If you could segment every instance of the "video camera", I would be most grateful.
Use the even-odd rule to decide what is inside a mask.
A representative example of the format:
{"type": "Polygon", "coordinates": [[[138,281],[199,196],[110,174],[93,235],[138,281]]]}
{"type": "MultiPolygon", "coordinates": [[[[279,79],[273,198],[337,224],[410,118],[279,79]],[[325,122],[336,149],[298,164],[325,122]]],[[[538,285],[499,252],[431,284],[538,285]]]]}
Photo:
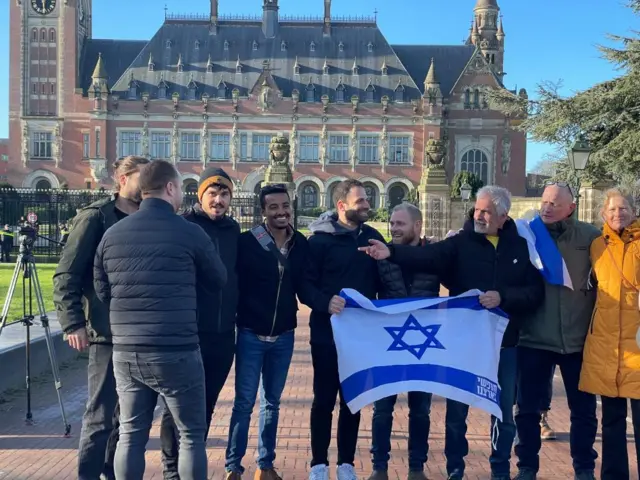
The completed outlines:
{"type": "Polygon", "coordinates": [[[28,249],[34,244],[37,234],[37,230],[32,226],[28,224],[25,224],[20,227],[18,240],[20,247],[21,251],[24,249],[28,249]]]}

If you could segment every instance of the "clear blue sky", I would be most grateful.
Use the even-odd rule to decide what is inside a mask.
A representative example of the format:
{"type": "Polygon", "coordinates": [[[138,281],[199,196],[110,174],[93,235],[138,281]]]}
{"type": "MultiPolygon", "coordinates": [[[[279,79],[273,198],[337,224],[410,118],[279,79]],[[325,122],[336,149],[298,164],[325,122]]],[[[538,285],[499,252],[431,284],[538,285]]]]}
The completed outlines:
{"type": "MultiPolygon", "coordinates": [[[[630,34],[632,29],[640,30],[640,20],[625,6],[625,0],[498,0],[505,21],[506,43],[505,83],[508,88],[523,87],[533,94],[537,82],[544,80],[563,81],[563,93],[585,89],[595,83],[614,77],[617,73],[610,64],[601,59],[595,45],[606,42],[606,33],[630,34]]],[[[467,35],[476,0],[456,0],[449,2],[433,0],[333,0],[332,15],[349,15],[372,14],[377,7],[379,25],[390,44],[459,44],[467,35]]],[[[93,0],[93,38],[150,39],[162,23],[164,15],[164,2],[156,0],[93,0]]],[[[280,0],[281,14],[322,15],[323,0],[280,0]]],[[[261,14],[262,0],[220,0],[220,14],[261,14]]],[[[0,64],[9,65],[9,6],[14,0],[6,0],[0,3],[0,18],[4,19],[4,28],[0,28],[0,64]]],[[[210,9],[208,0],[165,0],[170,13],[207,13],[210,9]]],[[[8,136],[8,72],[4,69],[0,76],[0,138],[8,136]]],[[[553,147],[530,143],[527,156],[527,167],[533,167],[553,147]]]]}

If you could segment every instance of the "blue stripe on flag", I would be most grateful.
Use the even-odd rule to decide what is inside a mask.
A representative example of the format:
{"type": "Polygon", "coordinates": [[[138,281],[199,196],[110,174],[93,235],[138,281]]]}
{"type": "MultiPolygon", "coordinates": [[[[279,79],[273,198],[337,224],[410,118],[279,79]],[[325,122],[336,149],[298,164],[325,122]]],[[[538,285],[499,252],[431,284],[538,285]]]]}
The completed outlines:
{"type": "Polygon", "coordinates": [[[364,393],[380,386],[409,381],[421,381],[438,383],[471,393],[479,398],[485,399],[500,406],[500,389],[499,385],[485,378],[466,371],[446,366],[430,364],[411,364],[403,365],[377,366],[357,372],[345,379],[341,384],[344,399],[347,404],[364,393]]]}
{"type": "Polygon", "coordinates": [[[531,229],[535,236],[535,245],[543,265],[543,271],[541,272],[547,282],[553,285],[564,285],[563,263],[563,259],[556,245],[540,217],[536,216],[529,224],[531,229]]]}
{"type": "MultiPolygon", "coordinates": [[[[417,309],[418,310],[451,309],[463,309],[479,311],[486,309],[480,304],[478,296],[468,296],[464,297],[440,297],[441,301],[437,303],[417,309]]],[[[397,305],[412,302],[425,300],[427,298],[396,298],[392,299],[371,300],[371,302],[376,308],[380,308],[393,305],[397,305]]],[[[339,295],[346,300],[345,306],[352,308],[364,308],[355,300],[342,290],[339,295]]],[[[499,308],[489,309],[490,312],[508,319],[508,315],[499,308]]]]}

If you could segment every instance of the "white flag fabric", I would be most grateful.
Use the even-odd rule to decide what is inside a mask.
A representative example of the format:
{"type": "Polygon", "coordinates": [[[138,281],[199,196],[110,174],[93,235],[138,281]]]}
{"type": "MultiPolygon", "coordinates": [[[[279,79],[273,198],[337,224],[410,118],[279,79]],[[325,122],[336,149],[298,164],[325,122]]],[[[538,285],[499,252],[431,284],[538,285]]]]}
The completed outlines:
{"type": "Polygon", "coordinates": [[[506,314],[499,309],[487,310],[479,302],[480,291],[473,290],[456,297],[416,299],[369,300],[355,290],[345,288],[340,295],[346,299],[346,306],[340,314],[330,317],[338,356],[339,376],[344,399],[352,413],[381,398],[410,391],[428,392],[482,409],[502,420],[498,374],[501,343],[508,321],[506,314]]]}

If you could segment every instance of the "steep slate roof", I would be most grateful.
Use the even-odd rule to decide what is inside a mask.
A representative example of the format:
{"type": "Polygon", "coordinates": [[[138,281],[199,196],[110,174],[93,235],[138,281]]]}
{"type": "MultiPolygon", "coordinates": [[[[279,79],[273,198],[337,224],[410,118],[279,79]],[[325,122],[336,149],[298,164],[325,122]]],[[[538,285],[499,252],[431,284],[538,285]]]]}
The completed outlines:
{"type": "Polygon", "coordinates": [[[91,77],[96,65],[98,59],[99,53],[101,53],[104,66],[108,76],[108,85],[113,85],[121,76],[148,42],[147,41],[95,39],[89,39],[85,44],[82,54],[80,72],[79,86],[86,92],[91,84],[91,77]]]}
{"type": "Polygon", "coordinates": [[[435,75],[440,84],[441,90],[444,96],[448,97],[460,75],[475,51],[475,46],[471,45],[394,45],[393,49],[415,82],[424,90],[424,82],[430,66],[431,58],[434,58],[435,68],[435,75]]]}
{"type": "MultiPolygon", "coordinates": [[[[393,98],[393,93],[400,82],[405,87],[405,100],[419,97],[424,76],[417,83],[408,73],[376,25],[372,23],[355,23],[333,24],[330,38],[323,36],[322,23],[300,22],[281,22],[275,39],[265,39],[259,22],[220,22],[217,35],[209,35],[209,22],[179,21],[166,21],[116,83],[109,83],[114,92],[127,92],[132,73],[138,85],[138,92],[148,91],[153,98],[157,93],[157,87],[162,78],[169,84],[169,94],[178,91],[181,98],[186,98],[187,86],[192,78],[198,85],[198,96],[206,92],[214,98],[221,79],[228,86],[228,97],[234,88],[238,88],[242,97],[253,89],[261,74],[264,60],[269,60],[271,73],[283,96],[290,97],[293,89],[299,89],[301,101],[304,101],[306,86],[311,83],[315,86],[315,100],[319,101],[322,94],[328,94],[331,100],[335,100],[335,90],[341,81],[345,88],[345,101],[355,94],[362,96],[370,81],[374,88],[376,102],[383,94],[393,98]],[[185,68],[182,73],[177,73],[177,62],[180,54],[185,68]],[[213,73],[207,73],[207,62],[210,55],[213,65],[213,73]],[[155,65],[154,71],[149,71],[148,64],[150,53],[155,65]],[[301,75],[293,75],[297,57],[301,75]],[[388,75],[382,75],[381,67],[385,61],[388,68],[388,75]],[[329,75],[323,75],[325,57],[329,68],[329,75]],[[238,58],[242,68],[242,74],[235,74],[238,58]],[[358,67],[358,75],[351,74],[354,61],[358,67]],[[254,40],[258,43],[257,51],[252,50],[254,40]],[[311,42],[315,42],[315,53],[310,50],[311,42]],[[368,51],[368,43],[373,43],[373,52],[368,51]],[[282,42],[286,43],[286,51],[281,51],[282,42]],[[344,52],[339,51],[339,43],[343,44],[344,52]],[[223,49],[226,40],[229,44],[228,50],[223,49]],[[199,41],[199,49],[194,47],[199,41]]],[[[430,63],[429,56],[421,60],[426,73],[430,63]]],[[[113,79],[108,62],[106,68],[113,79]]]]}

